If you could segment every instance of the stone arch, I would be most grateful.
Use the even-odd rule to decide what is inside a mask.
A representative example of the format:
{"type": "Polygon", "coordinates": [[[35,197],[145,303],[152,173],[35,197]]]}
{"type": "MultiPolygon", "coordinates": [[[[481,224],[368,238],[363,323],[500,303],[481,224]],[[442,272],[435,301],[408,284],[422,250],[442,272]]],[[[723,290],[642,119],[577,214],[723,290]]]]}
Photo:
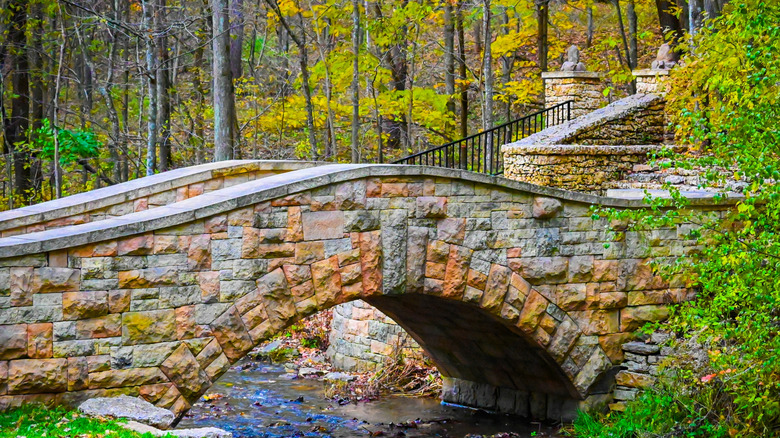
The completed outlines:
{"type": "MultiPolygon", "coordinates": [[[[604,248],[603,224],[591,221],[589,205],[640,208],[641,203],[556,190],[461,171],[419,167],[360,165],[334,165],[302,170],[241,184],[165,206],[112,219],[25,235],[0,239],[0,280],[7,275],[8,307],[0,309],[0,351],[1,405],[8,406],[38,399],[70,404],[87,397],[120,393],[138,394],[180,415],[231,365],[259,343],[298,319],[358,297],[385,311],[430,349],[445,375],[454,377],[450,399],[488,408],[522,407],[522,399],[546,398],[532,414],[554,417],[597,392],[599,380],[619,359],[614,350],[633,327],[620,321],[627,301],[611,294],[621,258],[631,255],[604,248]],[[482,328],[485,341],[467,331],[471,327],[482,328]],[[464,345],[479,347],[482,358],[470,353],[464,345]],[[506,364],[488,369],[503,357],[506,364]],[[465,341],[454,345],[453,336],[465,341]]],[[[649,304],[632,321],[650,314],[649,304]]]]}

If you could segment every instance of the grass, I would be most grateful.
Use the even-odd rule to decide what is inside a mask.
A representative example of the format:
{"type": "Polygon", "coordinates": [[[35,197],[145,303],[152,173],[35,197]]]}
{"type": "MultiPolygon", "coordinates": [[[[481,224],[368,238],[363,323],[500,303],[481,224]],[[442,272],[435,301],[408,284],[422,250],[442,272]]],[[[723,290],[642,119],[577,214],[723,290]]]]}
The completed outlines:
{"type": "Polygon", "coordinates": [[[152,438],[151,433],[141,434],[124,429],[118,421],[98,419],[82,416],[78,412],[67,410],[63,408],[48,408],[38,405],[31,405],[0,413],[0,438],[57,438],[62,437],[85,438],[152,438]]]}

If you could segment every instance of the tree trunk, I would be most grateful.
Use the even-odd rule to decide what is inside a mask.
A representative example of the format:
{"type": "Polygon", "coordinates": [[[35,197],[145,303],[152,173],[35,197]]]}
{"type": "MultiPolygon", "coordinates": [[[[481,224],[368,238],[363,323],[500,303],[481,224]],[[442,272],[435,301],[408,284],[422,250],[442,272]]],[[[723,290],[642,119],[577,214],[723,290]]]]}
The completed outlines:
{"type": "Polygon", "coordinates": [[[483,16],[484,38],[483,72],[484,78],[484,97],[485,105],[483,113],[483,130],[490,130],[493,126],[493,106],[494,84],[491,47],[492,45],[491,20],[492,16],[491,11],[491,0],[483,0],[483,16]]]}
{"type": "Polygon", "coordinates": [[[669,36],[671,45],[676,46],[680,41],[682,34],[682,30],[680,20],[671,10],[674,4],[673,0],[655,0],[656,7],[659,19],[659,25],[662,33],[669,36]]]}
{"type": "Polygon", "coordinates": [[[623,46],[624,53],[626,57],[626,63],[630,70],[632,62],[629,49],[626,34],[622,16],[622,13],[620,5],[620,0],[612,0],[616,10],[618,20],[619,30],[623,46]]]}
{"type": "MultiPolygon", "coordinates": [[[[42,126],[42,121],[45,117],[45,95],[47,71],[46,70],[42,38],[44,38],[44,16],[41,3],[32,2],[30,6],[30,11],[35,21],[35,26],[30,35],[31,45],[29,53],[31,88],[31,110],[30,119],[32,131],[31,136],[31,141],[35,131],[42,126]]],[[[40,192],[43,179],[41,163],[37,156],[38,152],[33,150],[30,160],[30,174],[33,188],[36,192],[40,192]]]]}
{"type": "MultiPolygon", "coordinates": [[[[203,115],[205,108],[204,104],[206,93],[201,76],[204,69],[204,53],[205,51],[203,46],[199,46],[196,50],[194,55],[193,78],[193,91],[195,94],[195,103],[196,101],[194,120],[194,134],[190,140],[189,144],[195,148],[195,159],[197,164],[205,163],[204,139],[205,135],[204,130],[205,121],[203,115]]],[[[205,26],[200,30],[206,35],[205,26]]]]}
{"type": "Polygon", "coordinates": [[[13,92],[11,102],[11,113],[4,127],[5,151],[13,153],[15,195],[24,199],[28,196],[28,192],[32,187],[32,181],[29,166],[29,152],[19,145],[26,142],[29,125],[29,113],[30,109],[29,94],[29,67],[28,56],[25,50],[26,46],[27,8],[27,2],[23,0],[14,0],[9,3],[10,21],[10,28],[8,32],[7,41],[9,48],[6,55],[10,59],[11,71],[11,83],[13,92]]]}
{"type": "Polygon", "coordinates": [[[592,44],[594,29],[593,8],[590,4],[587,8],[587,29],[586,44],[586,48],[591,48],[592,44]]]}
{"type": "Polygon", "coordinates": [[[360,35],[360,9],[359,0],[353,0],[352,3],[353,8],[352,15],[353,26],[352,33],[353,76],[351,85],[352,89],[352,111],[351,134],[351,163],[358,163],[360,159],[359,130],[360,125],[359,114],[360,95],[359,94],[359,74],[360,76],[359,63],[360,35]]]}
{"type": "Polygon", "coordinates": [[[149,95],[149,100],[147,126],[147,140],[146,173],[147,176],[153,175],[155,171],[155,165],[158,127],[157,124],[158,103],[157,84],[157,71],[158,69],[156,47],[156,40],[154,24],[155,8],[154,0],[142,0],[143,16],[143,30],[147,33],[146,44],[146,66],[147,88],[149,95]]]}
{"type": "Polygon", "coordinates": [[[213,27],[213,59],[212,63],[213,83],[214,131],[214,161],[219,161],[232,159],[234,155],[234,128],[235,100],[232,73],[230,66],[230,45],[228,0],[211,0],[213,27]]]}
{"type": "MultiPolygon", "coordinates": [[[[502,76],[502,82],[504,86],[511,81],[511,76],[516,54],[513,52],[508,54],[504,54],[501,56],[502,76]]],[[[510,31],[509,26],[509,15],[507,7],[503,7],[502,20],[503,20],[502,27],[504,35],[508,35],[510,31]]],[[[512,100],[511,95],[507,94],[506,96],[505,111],[505,122],[508,122],[512,120],[511,110],[512,106],[512,100]]]]}
{"type": "Polygon", "coordinates": [[[231,22],[230,33],[231,37],[230,48],[230,62],[233,79],[237,79],[243,76],[242,52],[243,48],[244,26],[243,0],[232,0],[230,5],[231,13],[231,22]]]}
{"type": "Polygon", "coordinates": [[[290,28],[289,30],[291,35],[298,46],[300,54],[300,64],[302,79],[302,88],[304,94],[307,118],[308,137],[310,149],[310,155],[312,160],[317,160],[318,154],[313,112],[312,90],[310,84],[310,75],[308,63],[308,50],[302,15],[299,12],[298,17],[300,22],[301,32],[300,36],[294,36],[290,28]]]}
{"type": "MultiPolygon", "coordinates": [[[[457,27],[458,45],[458,53],[459,77],[461,81],[460,90],[460,134],[462,139],[468,136],[468,116],[469,112],[468,103],[468,87],[466,83],[467,77],[467,68],[465,54],[465,39],[462,9],[462,3],[459,2],[457,9],[456,23],[457,27]]],[[[465,157],[465,152],[461,155],[465,157]]]]}
{"type": "Polygon", "coordinates": [[[635,8],[635,0],[628,0],[627,7],[627,15],[629,31],[629,49],[630,65],[632,70],[637,68],[638,64],[638,55],[637,16],[635,8]]]}
{"type": "Polygon", "coordinates": [[[447,108],[449,113],[455,115],[455,103],[454,99],[455,91],[455,65],[454,67],[455,55],[454,40],[455,26],[453,14],[453,7],[449,0],[444,0],[444,54],[445,76],[445,92],[448,96],[447,108]]]}
{"type": "Polygon", "coordinates": [[[537,23],[537,50],[538,64],[541,71],[544,72],[548,70],[548,32],[549,0],[535,0],[537,23]]]}
{"type": "Polygon", "coordinates": [[[159,155],[158,168],[160,172],[164,172],[170,169],[171,163],[171,131],[170,127],[171,107],[170,90],[171,86],[170,79],[170,63],[168,53],[168,40],[164,34],[164,29],[167,25],[166,14],[166,0],[158,0],[159,2],[155,16],[155,27],[160,35],[157,46],[160,65],[157,71],[157,87],[156,92],[158,96],[158,124],[160,132],[159,139],[159,155]]]}

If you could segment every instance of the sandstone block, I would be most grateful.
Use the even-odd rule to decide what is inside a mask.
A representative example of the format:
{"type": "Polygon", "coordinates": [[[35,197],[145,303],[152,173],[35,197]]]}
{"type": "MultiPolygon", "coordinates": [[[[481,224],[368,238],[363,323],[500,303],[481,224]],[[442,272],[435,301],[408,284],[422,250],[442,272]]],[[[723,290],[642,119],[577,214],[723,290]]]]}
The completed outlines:
{"type": "Polygon", "coordinates": [[[558,199],[543,197],[535,197],[533,203],[533,217],[537,219],[550,219],[558,215],[558,213],[564,208],[558,199]]]}
{"type": "Polygon", "coordinates": [[[27,328],[27,356],[31,358],[48,358],[52,357],[53,323],[40,323],[38,324],[29,324],[27,328]]]}
{"type": "Polygon", "coordinates": [[[498,308],[504,300],[509,284],[511,270],[504,266],[493,264],[491,267],[486,284],[485,290],[480,305],[489,310],[493,310],[498,308]]]}
{"type": "Polygon", "coordinates": [[[179,280],[179,268],[175,267],[154,267],[145,269],[126,271],[121,271],[118,275],[120,288],[126,289],[147,288],[176,285],[179,280]]]}
{"type": "Polygon", "coordinates": [[[36,292],[41,293],[71,291],[75,291],[79,290],[80,276],[79,270],[60,267],[56,268],[48,267],[42,267],[35,270],[33,280],[33,287],[36,292]]]}
{"type": "Polygon", "coordinates": [[[82,292],[64,292],[62,298],[63,314],[63,318],[67,320],[72,320],[96,317],[106,315],[109,310],[108,293],[105,291],[86,291],[82,292]]]}
{"type": "Polygon", "coordinates": [[[166,375],[177,387],[181,394],[191,402],[196,401],[208,388],[211,384],[208,376],[201,368],[195,357],[185,344],[181,344],[159,367],[166,375]]]}
{"type": "Polygon", "coordinates": [[[158,310],[135,312],[127,312],[122,314],[122,342],[126,345],[145,344],[150,343],[171,341],[176,340],[177,336],[176,331],[176,318],[174,309],[167,309],[165,310],[158,310]]]}
{"type": "Polygon", "coordinates": [[[669,310],[666,306],[648,305],[647,306],[627,307],[621,310],[620,317],[621,321],[620,328],[621,331],[633,331],[638,329],[648,322],[654,322],[663,320],[667,318],[669,314],[669,310]]]}
{"type": "Polygon", "coordinates": [[[533,289],[529,294],[521,311],[517,326],[526,333],[533,333],[538,325],[548,306],[548,301],[540,294],[533,289]]]}
{"type": "Polygon", "coordinates": [[[152,253],[154,248],[154,236],[150,234],[141,236],[129,238],[125,238],[119,241],[117,249],[119,255],[144,255],[152,253]]]}
{"type": "Polygon", "coordinates": [[[416,217],[421,218],[443,218],[447,216],[447,198],[443,197],[435,197],[428,196],[424,197],[420,197],[416,198],[416,217]]]}
{"type": "Polygon", "coordinates": [[[33,359],[13,360],[9,362],[8,369],[8,394],[14,394],[48,393],[63,392],[67,390],[67,359],[33,359]]]}
{"type": "Polygon", "coordinates": [[[28,331],[27,324],[18,324],[14,325],[0,325],[0,360],[6,360],[26,357],[28,350],[28,331]]]}
{"type": "Polygon", "coordinates": [[[15,267],[10,269],[10,302],[11,306],[33,306],[33,300],[32,296],[34,292],[33,287],[33,272],[34,268],[30,267],[15,267]]]}
{"type": "Polygon", "coordinates": [[[303,234],[305,240],[313,240],[336,239],[343,237],[345,222],[344,213],[340,211],[320,211],[318,212],[307,212],[302,214],[303,234]]]}
{"type": "Polygon", "coordinates": [[[211,324],[212,332],[219,343],[226,356],[233,362],[243,357],[254,345],[252,339],[243,323],[235,306],[232,306],[211,324]]]}

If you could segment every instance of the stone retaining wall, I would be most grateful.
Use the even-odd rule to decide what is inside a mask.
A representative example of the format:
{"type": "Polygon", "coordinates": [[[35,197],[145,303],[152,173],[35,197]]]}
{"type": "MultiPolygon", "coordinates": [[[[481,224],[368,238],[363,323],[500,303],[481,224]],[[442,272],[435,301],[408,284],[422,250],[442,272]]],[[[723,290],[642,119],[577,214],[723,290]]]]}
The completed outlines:
{"type": "Polygon", "coordinates": [[[672,336],[665,333],[653,333],[649,339],[643,342],[639,341],[629,342],[623,345],[624,359],[620,366],[620,370],[615,377],[615,388],[613,392],[613,402],[609,406],[611,410],[621,411],[625,409],[625,402],[634,400],[642,390],[656,383],[659,372],[659,366],[664,359],[672,354],[672,348],[661,346],[672,336]]]}
{"type": "Polygon", "coordinates": [[[334,367],[341,370],[362,372],[375,370],[399,353],[404,357],[422,359],[425,355],[418,344],[394,321],[376,308],[361,300],[357,300],[334,307],[331,325],[330,341],[326,354],[334,367]]]}
{"type": "Polygon", "coordinates": [[[665,124],[663,98],[652,94],[630,96],[574,120],[552,127],[514,143],[503,145],[505,177],[530,183],[578,191],[603,193],[607,190],[620,187],[619,182],[638,165],[648,162],[648,153],[661,148],[668,139],[665,124]]]}

